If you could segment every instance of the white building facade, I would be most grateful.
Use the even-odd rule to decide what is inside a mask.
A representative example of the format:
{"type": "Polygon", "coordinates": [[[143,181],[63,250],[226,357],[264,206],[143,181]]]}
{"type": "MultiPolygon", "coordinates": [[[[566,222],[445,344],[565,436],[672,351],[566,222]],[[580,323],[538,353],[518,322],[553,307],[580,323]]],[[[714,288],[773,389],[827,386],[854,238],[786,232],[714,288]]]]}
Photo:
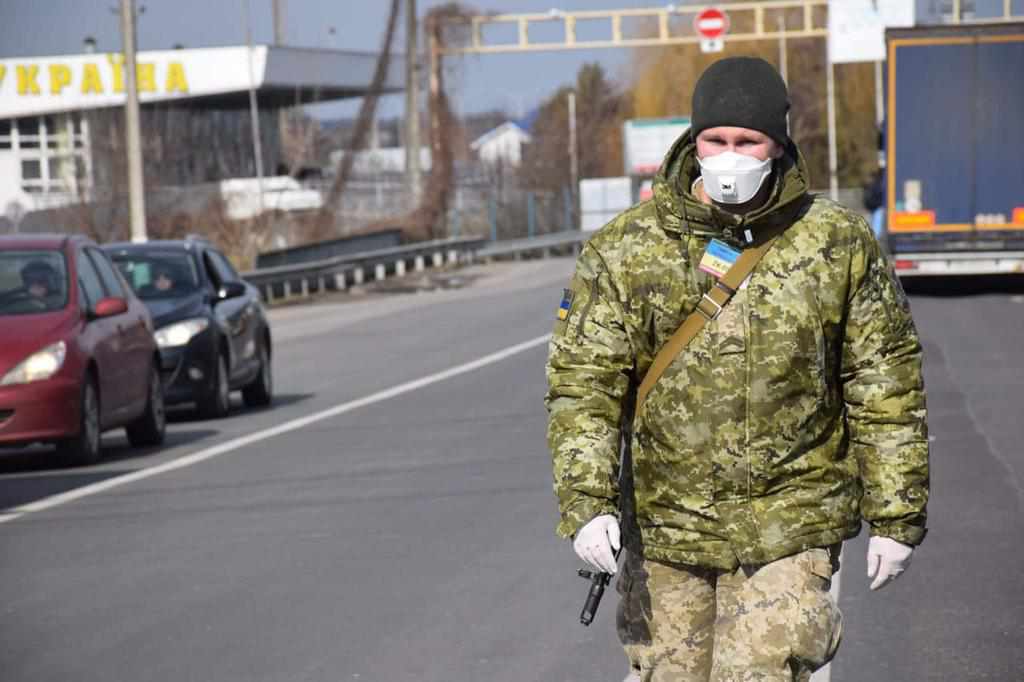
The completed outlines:
{"type": "MultiPolygon", "coordinates": [[[[114,127],[90,125],[100,111],[108,114],[103,120],[118,120],[125,101],[124,59],[119,53],[94,53],[78,55],[0,59],[0,215],[13,204],[7,215],[90,201],[97,183],[116,184],[119,170],[106,167],[124,163],[123,137],[114,127]],[[97,144],[102,144],[106,154],[96,154],[97,144]]],[[[230,116],[236,132],[248,125],[248,95],[255,90],[261,114],[261,139],[277,128],[272,117],[279,108],[363,95],[372,79],[376,54],[295,48],[256,46],[146,51],[137,53],[137,86],[145,124],[147,114],[164,103],[175,109],[164,129],[142,129],[146,172],[167,170],[166,177],[182,177],[194,158],[202,165],[203,145],[193,142],[194,149],[173,149],[181,140],[172,128],[187,126],[218,142],[216,127],[230,116]],[[200,120],[185,120],[193,111],[200,120]]],[[[233,176],[256,176],[252,147],[240,134],[237,140],[226,140],[216,154],[232,158],[206,174],[204,181],[219,181],[233,176]]],[[[384,83],[384,92],[398,92],[403,88],[400,58],[384,83]]],[[[274,145],[264,145],[265,176],[273,172],[274,145]]],[[[156,184],[176,181],[156,178],[156,184]]]]}
{"type": "Polygon", "coordinates": [[[476,152],[480,160],[491,165],[505,165],[517,167],[522,163],[523,146],[530,143],[532,139],[529,133],[516,122],[508,121],[481,136],[472,142],[470,146],[472,150],[476,152]]]}

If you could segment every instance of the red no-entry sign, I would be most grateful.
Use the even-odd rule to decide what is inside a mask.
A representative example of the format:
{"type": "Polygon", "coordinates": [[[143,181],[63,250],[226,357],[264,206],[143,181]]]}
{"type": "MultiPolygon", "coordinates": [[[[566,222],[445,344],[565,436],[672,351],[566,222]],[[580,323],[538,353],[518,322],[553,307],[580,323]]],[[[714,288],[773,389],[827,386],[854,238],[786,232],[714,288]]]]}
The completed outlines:
{"type": "Polygon", "coordinates": [[[694,26],[697,33],[703,38],[707,40],[713,40],[721,37],[727,32],[729,25],[728,17],[723,11],[716,8],[709,8],[701,12],[695,17],[694,26]]]}

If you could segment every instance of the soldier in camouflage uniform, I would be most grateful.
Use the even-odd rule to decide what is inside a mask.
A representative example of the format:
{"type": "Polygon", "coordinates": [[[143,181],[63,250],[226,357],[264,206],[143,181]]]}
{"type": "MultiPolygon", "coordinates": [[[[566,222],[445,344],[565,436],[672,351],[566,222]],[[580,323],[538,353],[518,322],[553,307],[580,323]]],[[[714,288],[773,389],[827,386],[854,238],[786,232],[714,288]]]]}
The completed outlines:
{"type": "Polygon", "coordinates": [[[560,309],[548,360],[548,438],[561,517],[558,529],[586,562],[614,574],[622,524],[627,551],[620,577],[619,633],[636,676],[645,681],[803,681],[834,656],[841,634],[841,615],[828,590],[842,541],[858,535],[863,520],[870,526],[869,572],[874,590],[900,575],[925,534],[929,460],[920,346],[905,294],[863,218],[826,198],[809,195],[806,164],[785,131],[789,97],[775,69],[761,59],[737,58],[718,61],[703,74],[694,92],[693,126],[669,151],[654,183],[654,198],[621,214],[586,242],[560,309]],[[730,302],[677,357],[633,414],[636,389],[657,353],[716,280],[700,267],[712,240],[741,251],[776,235],[775,242],[730,302]],[[631,453],[624,467],[620,440],[631,436],[631,453]],[[758,185],[744,180],[759,169],[766,168],[758,185]]]}

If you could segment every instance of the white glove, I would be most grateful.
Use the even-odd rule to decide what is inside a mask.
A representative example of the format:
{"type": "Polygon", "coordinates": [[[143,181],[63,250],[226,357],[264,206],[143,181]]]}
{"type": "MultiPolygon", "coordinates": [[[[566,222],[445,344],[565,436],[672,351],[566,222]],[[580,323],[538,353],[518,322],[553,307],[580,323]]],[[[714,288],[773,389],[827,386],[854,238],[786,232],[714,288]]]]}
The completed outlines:
{"type": "Polygon", "coordinates": [[[887,537],[875,536],[870,538],[867,556],[867,576],[874,579],[870,586],[870,590],[878,590],[897,578],[906,570],[910,563],[914,548],[887,537]]]}
{"type": "Polygon", "coordinates": [[[620,546],[620,530],[618,522],[615,516],[607,514],[595,517],[577,532],[573,545],[574,550],[579,558],[597,570],[610,574],[615,574],[617,569],[616,560],[614,553],[620,546]]]}

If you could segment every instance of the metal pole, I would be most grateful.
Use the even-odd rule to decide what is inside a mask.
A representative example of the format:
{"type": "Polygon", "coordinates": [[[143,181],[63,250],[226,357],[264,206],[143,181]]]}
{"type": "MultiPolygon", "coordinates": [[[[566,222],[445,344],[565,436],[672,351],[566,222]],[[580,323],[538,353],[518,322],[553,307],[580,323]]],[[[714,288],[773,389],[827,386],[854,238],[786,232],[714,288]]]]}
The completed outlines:
{"type": "Polygon", "coordinates": [[[563,195],[564,219],[564,230],[568,231],[576,229],[572,217],[572,201],[571,190],[567,187],[563,187],[562,195],[563,195]]]}
{"type": "Polygon", "coordinates": [[[272,8],[273,14],[274,40],[274,45],[283,45],[284,41],[283,10],[283,0],[273,0],[272,8]]]}
{"type": "Polygon", "coordinates": [[[259,211],[261,218],[265,210],[263,183],[263,162],[260,131],[259,126],[259,116],[255,85],[254,61],[250,19],[250,0],[242,0],[246,41],[248,58],[248,87],[251,129],[252,129],[252,141],[258,184],[258,199],[259,211]]]}
{"type": "Polygon", "coordinates": [[[442,66],[440,50],[434,30],[429,31],[429,50],[430,66],[428,99],[430,103],[429,109],[430,141],[432,172],[440,172],[439,167],[442,162],[440,156],[442,145],[447,144],[447,140],[442,137],[440,108],[441,92],[441,70],[442,66]]]}
{"type": "Polygon", "coordinates": [[[875,93],[876,121],[880,130],[884,117],[884,102],[883,79],[883,61],[878,61],[874,63],[875,93]]]}
{"type": "Polygon", "coordinates": [[[578,162],[578,154],[576,112],[576,92],[568,92],[568,121],[570,169],[571,190],[574,198],[578,190],[578,177],[579,173],[578,162]]]}
{"type": "Polygon", "coordinates": [[[780,71],[783,81],[788,84],[788,69],[785,14],[781,12],[778,16],[779,44],[779,55],[780,71]]]}
{"type": "Polygon", "coordinates": [[[420,162],[419,88],[417,43],[418,31],[416,0],[406,0],[406,138],[405,142],[406,164],[410,195],[414,206],[419,204],[422,189],[422,174],[420,162]]]}
{"type": "Polygon", "coordinates": [[[533,238],[535,234],[535,197],[533,192],[527,193],[528,230],[528,237],[533,238]]]}
{"type": "Polygon", "coordinates": [[[497,201],[493,196],[489,199],[488,208],[488,214],[490,226],[491,240],[493,242],[497,241],[498,236],[497,223],[497,201]]]}
{"type": "MultiPolygon", "coordinates": [[[[834,75],[834,66],[827,54],[826,59],[827,85],[828,144],[829,148],[829,168],[830,198],[834,201],[838,201],[837,154],[835,92],[834,75]]],[[[828,49],[826,40],[826,53],[828,49]]]]}
{"type": "MultiPolygon", "coordinates": [[[[274,46],[279,46],[283,45],[285,41],[284,36],[284,0],[273,0],[272,8],[273,16],[274,46]]],[[[277,118],[279,139],[285,139],[289,132],[288,115],[285,107],[282,106],[277,108],[277,118]]],[[[275,175],[279,174],[275,171],[275,175]]]]}
{"type": "Polygon", "coordinates": [[[121,0],[120,7],[123,44],[126,93],[125,110],[130,214],[131,238],[133,242],[147,242],[143,170],[141,147],[140,117],[137,84],[135,26],[135,0],[121,0]]]}

